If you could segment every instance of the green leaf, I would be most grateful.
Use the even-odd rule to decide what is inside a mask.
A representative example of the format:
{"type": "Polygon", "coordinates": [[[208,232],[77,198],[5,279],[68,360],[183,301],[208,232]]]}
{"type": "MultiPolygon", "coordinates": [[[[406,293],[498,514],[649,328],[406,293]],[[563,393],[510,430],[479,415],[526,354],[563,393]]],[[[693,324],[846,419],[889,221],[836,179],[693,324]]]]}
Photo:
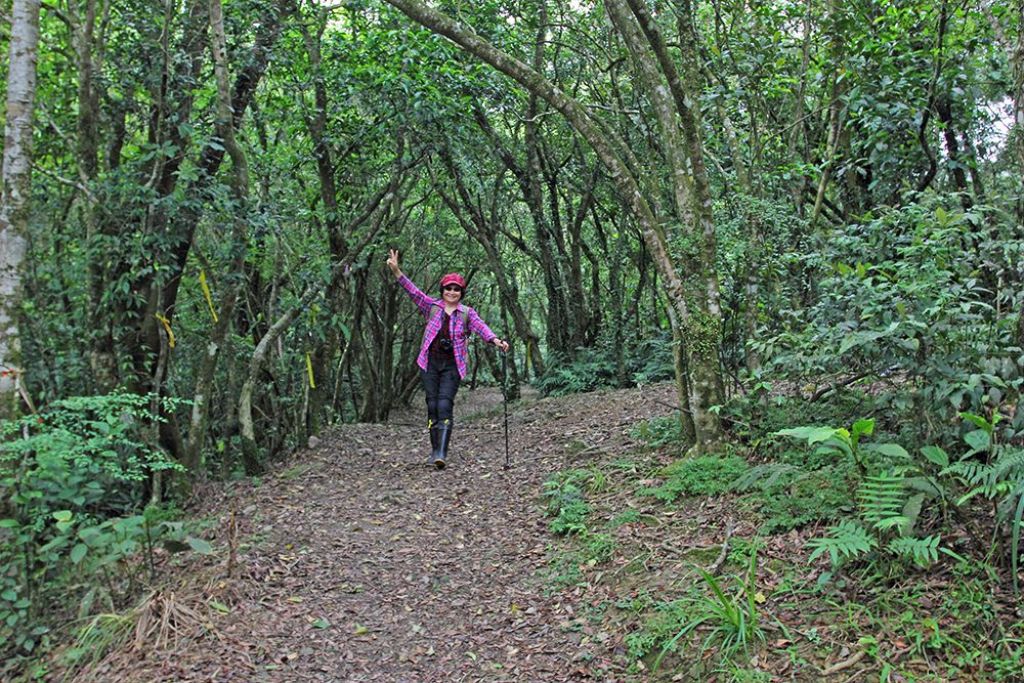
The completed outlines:
{"type": "Polygon", "coordinates": [[[331,626],[330,622],[324,618],[318,618],[312,622],[313,626],[320,629],[325,629],[331,626]]]}
{"type": "Polygon", "coordinates": [[[860,419],[855,422],[852,427],[852,438],[856,441],[860,436],[865,435],[869,436],[873,434],[875,425],[875,421],[872,417],[871,419],[860,419]]]}
{"type": "Polygon", "coordinates": [[[20,521],[13,519],[0,519],[0,528],[17,528],[21,526],[20,521]]]}
{"type": "Polygon", "coordinates": [[[810,445],[822,442],[836,435],[837,430],[829,427],[818,427],[806,426],[780,430],[773,434],[783,436],[787,436],[799,439],[804,439],[810,445]]]}
{"type": "Polygon", "coordinates": [[[863,450],[877,453],[896,458],[909,459],[909,453],[900,445],[893,443],[885,443],[881,444],[869,444],[863,448],[863,450]]]}
{"type": "Polygon", "coordinates": [[[210,606],[217,611],[223,614],[227,614],[231,611],[228,606],[220,602],[212,599],[209,603],[210,606]]]}
{"type": "Polygon", "coordinates": [[[87,553],[89,549],[88,546],[83,543],[79,543],[74,546],[70,554],[70,558],[72,563],[76,564],[80,563],[87,553]]]}
{"type": "Polygon", "coordinates": [[[213,549],[210,543],[203,539],[191,536],[186,538],[187,545],[194,551],[200,554],[208,555],[213,553],[213,549]]]}
{"type": "Polygon", "coordinates": [[[960,412],[960,417],[970,422],[980,429],[988,432],[992,432],[993,424],[982,416],[968,412],[960,412]]]}
{"type": "Polygon", "coordinates": [[[54,519],[59,522],[67,522],[71,521],[73,517],[73,513],[68,510],[62,510],[51,513],[54,519]]]}
{"type": "Polygon", "coordinates": [[[941,447],[933,445],[921,447],[920,450],[927,460],[936,466],[944,468],[949,466],[949,456],[941,447]]]}
{"type": "Polygon", "coordinates": [[[963,437],[965,442],[970,446],[973,452],[987,451],[991,443],[991,437],[989,433],[980,429],[968,433],[963,437]]]}

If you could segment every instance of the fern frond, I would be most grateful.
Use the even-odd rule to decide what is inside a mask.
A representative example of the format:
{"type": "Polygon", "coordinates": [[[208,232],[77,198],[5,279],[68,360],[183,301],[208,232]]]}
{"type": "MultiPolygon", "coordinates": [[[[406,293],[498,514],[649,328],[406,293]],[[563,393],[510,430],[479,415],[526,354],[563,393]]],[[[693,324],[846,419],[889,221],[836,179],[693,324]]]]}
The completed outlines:
{"type": "Polygon", "coordinates": [[[969,485],[976,486],[983,483],[986,479],[990,470],[990,466],[984,463],[972,460],[962,460],[949,466],[940,472],[940,475],[952,475],[960,479],[969,485]]]}
{"type": "Polygon", "coordinates": [[[938,561],[938,546],[941,539],[939,535],[935,535],[923,538],[902,537],[894,539],[888,543],[887,548],[894,555],[902,559],[911,561],[921,568],[926,568],[938,561]]]}
{"type": "Polygon", "coordinates": [[[866,477],[858,491],[858,500],[862,518],[867,522],[878,528],[888,528],[893,525],[886,520],[902,516],[906,495],[903,485],[903,478],[888,474],[880,474],[866,477]]]}
{"type": "Polygon", "coordinates": [[[990,475],[991,482],[1010,481],[1024,480],[1024,450],[1014,449],[1000,449],[999,456],[996,461],[992,463],[990,475]]]}
{"type": "Polygon", "coordinates": [[[858,523],[853,521],[844,521],[829,529],[829,535],[809,540],[806,545],[813,550],[808,561],[812,561],[827,552],[835,568],[846,561],[867,553],[877,546],[877,542],[873,536],[858,523]]]}
{"type": "Polygon", "coordinates": [[[764,490],[771,487],[784,477],[795,475],[789,483],[793,483],[808,476],[808,472],[797,466],[786,463],[768,463],[752,467],[737,478],[731,485],[734,490],[744,492],[756,487],[764,490]]]}

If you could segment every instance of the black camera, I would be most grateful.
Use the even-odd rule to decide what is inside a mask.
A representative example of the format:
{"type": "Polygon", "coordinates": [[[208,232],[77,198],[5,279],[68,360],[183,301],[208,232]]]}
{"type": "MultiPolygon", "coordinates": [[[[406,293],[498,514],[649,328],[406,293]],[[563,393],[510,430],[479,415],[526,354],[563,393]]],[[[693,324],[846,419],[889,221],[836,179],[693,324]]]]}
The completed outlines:
{"type": "Polygon", "coordinates": [[[452,351],[453,345],[451,339],[447,338],[443,338],[439,340],[439,347],[442,351],[447,352],[452,351]]]}

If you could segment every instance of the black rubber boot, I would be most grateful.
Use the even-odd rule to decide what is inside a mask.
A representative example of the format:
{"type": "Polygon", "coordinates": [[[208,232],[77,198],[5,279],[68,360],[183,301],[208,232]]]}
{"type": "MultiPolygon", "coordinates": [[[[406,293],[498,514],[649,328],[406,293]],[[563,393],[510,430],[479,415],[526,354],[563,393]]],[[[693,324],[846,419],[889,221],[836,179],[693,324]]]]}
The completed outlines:
{"type": "Polygon", "coordinates": [[[432,456],[431,463],[438,469],[442,469],[445,467],[448,448],[450,440],[452,428],[452,424],[450,420],[445,420],[433,427],[437,433],[438,445],[432,456]]]}
{"type": "Polygon", "coordinates": [[[431,451],[431,460],[439,448],[440,444],[439,433],[436,425],[433,420],[428,420],[428,429],[430,437],[431,451]]]}

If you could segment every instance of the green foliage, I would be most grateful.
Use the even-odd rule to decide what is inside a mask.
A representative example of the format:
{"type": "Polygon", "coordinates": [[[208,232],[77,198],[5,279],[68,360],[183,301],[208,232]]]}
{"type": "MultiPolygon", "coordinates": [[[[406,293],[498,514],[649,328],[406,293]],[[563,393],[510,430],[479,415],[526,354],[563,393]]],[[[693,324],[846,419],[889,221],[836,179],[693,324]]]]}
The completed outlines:
{"type": "Polygon", "coordinates": [[[873,550],[883,546],[889,556],[926,568],[938,561],[940,536],[915,537],[910,535],[921,505],[922,494],[916,494],[907,499],[903,478],[884,475],[867,478],[859,492],[860,520],[845,520],[830,528],[825,536],[809,540],[806,547],[813,549],[809,559],[813,560],[827,552],[835,569],[850,561],[869,554],[873,550]]]}
{"type": "MultiPolygon", "coordinates": [[[[995,521],[998,526],[1008,529],[1010,541],[1009,553],[1015,591],[1020,592],[1018,573],[1022,531],[1024,527],[1024,449],[993,444],[988,435],[992,432],[981,429],[964,434],[964,440],[969,448],[965,455],[957,462],[950,464],[940,472],[940,476],[952,478],[965,490],[956,502],[959,506],[977,496],[981,496],[995,502],[995,521]],[[983,462],[975,459],[980,452],[990,460],[983,462]],[[977,438],[982,434],[986,438],[977,438]]],[[[993,429],[998,419],[989,424],[993,429]]],[[[975,424],[979,423],[979,419],[971,420],[975,424]]]]}
{"type": "Polygon", "coordinates": [[[874,433],[875,419],[856,420],[850,428],[812,427],[800,427],[780,430],[776,434],[803,440],[810,446],[816,446],[816,453],[845,457],[854,463],[863,475],[871,464],[869,458],[872,453],[881,456],[881,461],[886,462],[892,459],[908,459],[909,455],[903,447],[894,443],[867,444],[861,447],[861,439],[874,433]]]}
{"type": "Polygon", "coordinates": [[[591,533],[586,534],[584,546],[584,561],[588,564],[592,565],[603,564],[607,562],[612,558],[616,545],[615,539],[611,535],[603,533],[591,533]]]}
{"type": "Polygon", "coordinates": [[[654,613],[647,618],[642,628],[626,635],[625,642],[629,656],[633,659],[641,659],[656,651],[661,650],[667,642],[671,640],[688,618],[692,607],[692,601],[687,599],[681,599],[672,601],[657,603],[654,607],[654,613]]]}
{"type": "Polygon", "coordinates": [[[679,460],[666,467],[661,474],[666,479],[660,486],[644,489],[641,493],[652,496],[662,501],[671,503],[681,496],[710,496],[719,495],[731,490],[733,483],[748,470],[748,463],[740,456],[701,456],[679,460]]]}
{"type": "MultiPolygon", "coordinates": [[[[825,536],[809,540],[806,546],[811,549],[810,562],[826,552],[835,568],[881,547],[891,556],[926,568],[938,560],[940,536],[916,537],[914,533],[926,499],[941,497],[941,488],[927,477],[917,476],[921,471],[904,448],[894,443],[862,443],[862,439],[874,433],[875,420],[857,420],[851,428],[807,427],[782,430],[777,434],[805,440],[808,445],[817,446],[817,452],[841,456],[855,463],[861,475],[856,497],[858,518],[843,520],[830,528],[825,536]],[[897,464],[875,474],[866,474],[867,469],[879,467],[887,463],[897,464]]],[[[944,454],[941,450],[932,448],[922,453],[929,462],[942,462],[944,454]]]]}
{"type": "Polygon", "coordinates": [[[135,626],[135,620],[129,615],[110,613],[101,613],[88,618],[84,624],[76,630],[75,644],[64,654],[65,660],[73,666],[98,661],[110,651],[128,640],[135,626]]]}
{"type": "Polygon", "coordinates": [[[630,508],[618,514],[608,522],[608,526],[613,529],[617,528],[624,525],[634,523],[640,520],[640,512],[634,508],[630,508]]]}
{"type": "Polygon", "coordinates": [[[584,534],[588,531],[586,521],[591,511],[585,499],[579,484],[579,475],[569,474],[546,481],[543,486],[543,496],[547,499],[546,510],[548,516],[553,518],[549,524],[551,532],[561,535],[584,534]]]}
{"type": "Polygon", "coordinates": [[[839,521],[853,506],[848,483],[848,471],[839,466],[829,466],[812,472],[791,465],[782,465],[791,472],[775,481],[768,479],[750,484],[758,491],[753,501],[764,520],[760,532],[767,534],[777,534],[820,522],[839,521]]]}
{"type": "Polygon", "coordinates": [[[672,444],[682,445],[682,426],[678,412],[666,416],[656,417],[636,423],[630,430],[631,437],[644,442],[649,448],[656,449],[672,444]]]}
{"type": "Polygon", "coordinates": [[[794,483],[807,476],[807,472],[802,468],[789,463],[780,462],[762,464],[751,467],[733,482],[733,488],[738,491],[745,492],[754,488],[769,489],[776,487],[782,481],[794,483]]]}
{"type": "Polygon", "coordinates": [[[807,542],[807,547],[813,550],[810,556],[810,562],[826,552],[829,556],[834,566],[840,566],[845,562],[868,552],[877,546],[877,540],[865,530],[862,525],[854,521],[846,520],[830,528],[829,534],[823,537],[812,539],[807,542]]]}
{"type": "Polygon", "coordinates": [[[884,531],[897,528],[902,532],[907,532],[912,528],[914,520],[902,514],[906,498],[903,486],[903,478],[888,474],[879,474],[866,477],[858,490],[858,501],[861,518],[867,523],[880,531],[884,531]]]}
{"type": "Polygon", "coordinates": [[[700,568],[696,568],[711,592],[660,605],[658,613],[641,632],[626,637],[631,656],[638,658],[657,650],[657,654],[652,663],[652,669],[657,670],[668,653],[677,651],[680,642],[701,628],[707,634],[699,645],[700,653],[695,659],[702,660],[706,651],[714,648],[716,658],[725,662],[730,661],[739,652],[749,655],[754,645],[765,642],[765,634],[760,625],[759,600],[764,601],[757,589],[757,548],[751,550],[745,573],[734,578],[737,585],[735,592],[728,592],[725,582],[700,568]]]}
{"type": "Polygon", "coordinates": [[[674,361],[672,356],[671,341],[667,334],[631,341],[624,358],[624,377],[620,377],[614,348],[607,344],[578,349],[573,358],[552,357],[547,373],[535,380],[534,384],[544,396],[556,396],[619,387],[625,382],[631,385],[644,384],[668,380],[674,377],[674,361]]]}
{"type": "Polygon", "coordinates": [[[141,567],[129,559],[142,550],[151,574],[156,543],[177,540],[198,551],[209,550],[205,541],[190,536],[181,524],[166,520],[167,514],[152,506],[139,515],[147,479],[154,472],[181,469],[144,439],[152,419],[146,397],[114,393],[108,396],[78,398],[55,402],[39,415],[3,424],[0,446],[0,507],[4,514],[0,524],[0,650],[33,652],[50,629],[56,601],[70,590],[82,590],[90,597],[81,603],[86,613],[100,593],[109,602],[122,593],[130,593],[139,579],[141,567]]]}
{"type": "MultiPolygon", "coordinates": [[[[811,259],[822,274],[815,303],[808,309],[780,315],[785,330],[752,343],[771,366],[764,369],[773,376],[801,381],[809,377],[816,385],[829,377],[845,377],[859,373],[874,379],[900,377],[891,390],[874,394],[872,401],[881,411],[906,414],[915,440],[934,443],[948,440],[953,419],[961,410],[983,415],[1000,402],[1015,403],[1024,380],[1011,317],[998,315],[997,299],[1015,310],[1014,297],[1005,291],[993,292],[999,273],[1012,270],[1021,257],[1019,242],[1011,248],[1005,242],[1010,227],[990,216],[993,227],[978,244],[977,223],[987,219],[983,209],[970,212],[951,209],[935,196],[916,204],[885,212],[830,235],[821,252],[811,259]]],[[[1001,429],[1005,439],[1024,430],[1024,417],[1019,414],[1001,429]]]]}
{"type": "Polygon", "coordinates": [[[615,377],[616,371],[615,360],[612,354],[596,349],[581,349],[574,359],[554,358],[546,374],[536,379],[533,383],[544,396],[557,396],[596,390],[600,388],[608,388],[617,385],[615,377]]]}
{"type": "Polygon", "coordinates": [[[892,539],[886,548],[897,557],[912,562],[921,568],[927,568],[938,561],[939,545],[941,538],[937,534],[923,538],[903,537],[892,539]]]}

